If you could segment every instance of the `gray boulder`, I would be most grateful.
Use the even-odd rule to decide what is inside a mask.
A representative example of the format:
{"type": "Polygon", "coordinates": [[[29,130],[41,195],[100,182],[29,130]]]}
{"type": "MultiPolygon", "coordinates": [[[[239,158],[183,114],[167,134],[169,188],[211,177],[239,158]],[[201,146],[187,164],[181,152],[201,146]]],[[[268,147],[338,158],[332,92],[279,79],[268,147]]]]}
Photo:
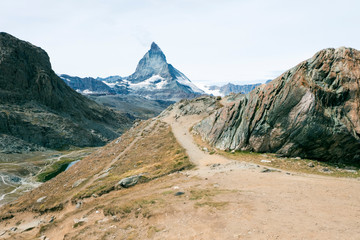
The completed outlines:
{"type": "Polygon", "coordinates": [[[118,185],[122,187],[127,188],[131,187],[137,184],[142,175],[140,173],[139,175],[135,175],[125,178],[121,179],[118,183],[118,185]]]}

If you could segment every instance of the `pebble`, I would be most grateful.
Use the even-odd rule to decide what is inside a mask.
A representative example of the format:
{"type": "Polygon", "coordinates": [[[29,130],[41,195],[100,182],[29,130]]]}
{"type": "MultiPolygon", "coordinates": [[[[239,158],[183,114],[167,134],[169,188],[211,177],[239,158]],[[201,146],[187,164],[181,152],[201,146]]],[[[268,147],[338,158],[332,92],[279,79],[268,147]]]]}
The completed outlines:
{"type": "Polygon", "coordinates": [[[262,163],[271,163],[271,161],[269,160],[261,160],[262,163]]]}
{"type": "Polygon", "coordinates": [[[52,223],[55,219],[54,215],[53,217],[52,215],[49,221],[49,223],[52,223]]]}
{"type": "Polygon", "coordinates": [[[76,203],[76,208],[79,209],[82,205],[82,201],[80,201],[76,203]]]}
{"type": "Polygon", "coordinates": [[[184,192],[177,192],[173,195],[178,196],[180,196],[186,193],[184,192]]]}
{"type": "Polygon", "coordinates": [[[311,162],[307,164],[307,166],[312,168],[315,167],[313,163],[311,162]]]}
{"type": "Polygon", "coordinates": [[[74,188],[78,186],[87,179],[84,178],[82,179],[80,179],[75,182],[72,186],[72,188],[74,188]]]}
{"type": "Polygon", "coordinates": [[[47,197],[48,196],[42,196],[44,197],[39,197],[41,198],[37,199],[37,203],[40,203],[44,201],[47,197]]]}

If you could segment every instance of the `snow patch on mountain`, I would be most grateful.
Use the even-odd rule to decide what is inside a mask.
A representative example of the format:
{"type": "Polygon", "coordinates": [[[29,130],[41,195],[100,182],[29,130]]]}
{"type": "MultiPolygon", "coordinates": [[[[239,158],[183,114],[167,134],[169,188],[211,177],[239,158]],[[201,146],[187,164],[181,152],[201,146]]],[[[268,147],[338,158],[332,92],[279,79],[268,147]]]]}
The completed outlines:
{"type": "Polygon", "coordinates": [[[137,83],[130,83],[129,81],[129,88],[133,89],[134,90],[144,89],[148,90],[157,89],[162,89],[167,83],[167,82],[164,78],[159,75],[155,75],[141,82],[137,83]]]}
{"type": "Polygon", "coordinates": [[[181,84],[186,86],[190,87],[193,92],[200,93],[204,93],[204,91],[199,88],[195,85],[182,73],[178,71],[178,72],[180,75],[181,76],[177,76],[176,81],[181,84]]]}
{"type": "Polygon", "coordinates": [[[112,88],[113,88],[119,84],[116,82],[112,82],[102,81],[103,83],[112,88]]]}
{"type": "Polygon", "coordinates": [[[223,96],[221,97],[226,96],[222,93],[221,93],[220,89],[209,89],[212,87],[207,85],[197,83],[197,84],[201,90],[207,94],[215,96],[223,96]]]}

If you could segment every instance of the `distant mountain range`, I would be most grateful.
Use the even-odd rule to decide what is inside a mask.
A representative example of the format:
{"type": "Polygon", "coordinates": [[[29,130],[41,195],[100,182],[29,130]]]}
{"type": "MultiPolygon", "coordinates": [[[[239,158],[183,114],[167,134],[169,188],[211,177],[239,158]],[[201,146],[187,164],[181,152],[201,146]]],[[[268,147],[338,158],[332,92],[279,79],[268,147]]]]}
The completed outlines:
{"type": "MultiPolygon", "coordinates": [[[[204,86],[203,90],[208,94],[216,96],[224,96],[228,95],[232,93],[241,93],[246,94],[250,92],[258,86],[259,86],[263,83],[250,84],[244,85],[238,85],[230,83],[227,84],[222,86],[211,85],[213,86],[204,86]]],[[[267,80],[265,84],[269,83],[272,80],[267,80]]]]}
{"type": "MultiPolygon", "coordinates": [[[[65,82],[69,86],[81,94],[89,96],[94,100],[107,106],[110,106],[123,111],[130,110],[129,108],[123,109],[123,104],[128,105],[124,97],[119,95],[123,95],[130,96],[135,102],[151,100],[145,104],[144,111],[149,111],[151,116],[155,116],[159,111],[159,106],[165,107],[172,103],[180,100],[184,98],[193,98],[203,94],[207,94],[217,96],[225,96],[231,93],[248,93],[262,83],[243,85],[237,85],[230,83],[223,86],[207,86],[200,88],[194,84],[181,72],[168,63],[165,55],[156,43],[153,42],[150,49],[139,62],[134,73],[127,77],[122,77],[118,75],[104,78],[97,77],[97,78],[88,77],[84,78],[63,74],[59,75],[65,82]],[[166,101],[159,104],[150,101],[159,101],[166,101]],[[153,111],[155,107],[158,111],[153,111]],[[101,100],[97,99],[101,96],[101,100]]],[[[143,112],[135,112],[135,116],[140,116],[140,118],[146,118],[143,112]]],[[[271,82],[269,79],[266,83],[271,82]]]]}
{"type": "Polygon", "coordinates": [[[192,98],[205,93],[202,90],[193,84],[185,75],[168,63],[164,54],[157,44],[153,42],[150,49],[139,62],[135,72],[128,77],[112,76],[105,78],[93,78],[89,77],[85,78],[74,77],[63,74],[60,76],[67,84],[78,92],[89,95],[104,95],[127,94],[137,95],[148,99],[155,100],[177,101],[184,98],[192,98]]]}

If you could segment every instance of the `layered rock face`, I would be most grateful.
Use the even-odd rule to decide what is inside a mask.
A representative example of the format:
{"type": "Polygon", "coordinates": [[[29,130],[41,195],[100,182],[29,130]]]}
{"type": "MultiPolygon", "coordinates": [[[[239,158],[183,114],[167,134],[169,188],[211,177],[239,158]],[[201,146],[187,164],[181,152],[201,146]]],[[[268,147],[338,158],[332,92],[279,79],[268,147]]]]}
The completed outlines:
{"type": "Polygon", "coordinates": [[[313,58],[303,62],[283,74],[266,85],[261,85],[247,95],[239,96],[236,101],[223,107],[198,124],[193,128],[206,140],[218,148],[223,149],[249,150],[259,152],[272,152],[287,156],[317,159],[321,160],[351,163],[360,163],[360,52],[350,48],[340,48],[338,49],[325,49],[315,54],[313,58]]]}
{"type": "Polygon", "coordinates": [[[117,137],[121,131],[130,126],[131,120],[127,116],[108,110],[71,89],[53,72],[47,53],[43,50],[27,42],[18,39],[6,33],[0,33],[0,103],[1,107],[0,114],[0,145],[7,145],[5,152],[21,152],[25,150],[38,150],[41,146],[51,148],[63,148],[69,146],[97,146],[117,137]],[[23,147],[9,145],[9,138],[14,143],[17,139],[23,143],[23,147]]]}

